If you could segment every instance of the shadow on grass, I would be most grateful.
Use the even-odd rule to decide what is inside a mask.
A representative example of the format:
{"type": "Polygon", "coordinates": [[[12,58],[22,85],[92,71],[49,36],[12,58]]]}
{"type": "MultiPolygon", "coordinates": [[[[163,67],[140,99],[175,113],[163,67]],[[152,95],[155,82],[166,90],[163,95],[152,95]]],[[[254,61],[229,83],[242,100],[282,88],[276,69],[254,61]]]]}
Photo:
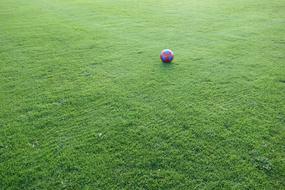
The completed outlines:
{"type": "Polygon", "coordinates": [[[160,65],[160,68],[164,69],[171,70],[175,68],[175,64],[177,64],[175,62],[169,63],[163,63],[163,61],[160,65]]]}

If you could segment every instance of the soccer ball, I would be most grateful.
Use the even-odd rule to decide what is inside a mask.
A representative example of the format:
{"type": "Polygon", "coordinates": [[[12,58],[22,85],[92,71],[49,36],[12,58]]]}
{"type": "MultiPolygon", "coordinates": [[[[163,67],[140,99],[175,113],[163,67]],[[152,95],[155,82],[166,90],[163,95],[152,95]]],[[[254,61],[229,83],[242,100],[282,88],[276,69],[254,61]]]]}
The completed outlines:
{"type": "Polygon", "coordinates": [[[160,55],[160,57],[161,61],[165,63],[169,63],[172,62],[173,58],[174,60],[174,54],[170,49],[166,49],[162,51],[160,55]]]}

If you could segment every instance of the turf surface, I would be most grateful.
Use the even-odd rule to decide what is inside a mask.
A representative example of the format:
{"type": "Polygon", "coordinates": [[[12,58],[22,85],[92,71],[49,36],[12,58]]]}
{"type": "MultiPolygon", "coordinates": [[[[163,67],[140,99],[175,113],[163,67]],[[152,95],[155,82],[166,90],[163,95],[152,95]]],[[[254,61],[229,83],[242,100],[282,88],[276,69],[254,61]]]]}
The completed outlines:
{"type": "Polygon", "coordinates": [[[285,5],[283,0],[182,0],[176,1],[166,0],[0,0],[0,189],[285,189],[285,182],[285,26],[285,5]],[[161,64],[158,53],[165,48],[171,48],[176,55],[174,64],[161,64]]]}

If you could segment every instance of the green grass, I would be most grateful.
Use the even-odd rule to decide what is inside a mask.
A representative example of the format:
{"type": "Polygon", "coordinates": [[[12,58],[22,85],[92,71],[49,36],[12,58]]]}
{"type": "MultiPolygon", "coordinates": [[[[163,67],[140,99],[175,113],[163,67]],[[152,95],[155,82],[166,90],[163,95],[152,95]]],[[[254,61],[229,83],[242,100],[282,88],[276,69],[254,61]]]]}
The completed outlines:
{"type": "Polygon", "coordinates": [[[285,5],[283,0],[148,0],[0,0],[0,189],[185,189],[285,189],[285,5]],[[173,49],[176,57],[173,64],[161,64],[158,53],[165,48],[173,49]]]}

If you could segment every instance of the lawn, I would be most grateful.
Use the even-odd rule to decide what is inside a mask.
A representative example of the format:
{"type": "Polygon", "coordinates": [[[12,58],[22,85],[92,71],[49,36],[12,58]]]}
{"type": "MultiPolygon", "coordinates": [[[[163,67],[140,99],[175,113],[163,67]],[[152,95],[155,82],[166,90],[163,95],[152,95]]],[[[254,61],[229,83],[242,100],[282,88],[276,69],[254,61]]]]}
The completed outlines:
{"type": "Polygon", "coordinates": [[[0,0],[0,189],[131,189],[218,189],[285,189],[285,5],[283,0],[121,0],[0,0]],[[162,64],[159,58],[160,51],[166,48],[173,49],[176,58],[172,64],[162,64]]]}

